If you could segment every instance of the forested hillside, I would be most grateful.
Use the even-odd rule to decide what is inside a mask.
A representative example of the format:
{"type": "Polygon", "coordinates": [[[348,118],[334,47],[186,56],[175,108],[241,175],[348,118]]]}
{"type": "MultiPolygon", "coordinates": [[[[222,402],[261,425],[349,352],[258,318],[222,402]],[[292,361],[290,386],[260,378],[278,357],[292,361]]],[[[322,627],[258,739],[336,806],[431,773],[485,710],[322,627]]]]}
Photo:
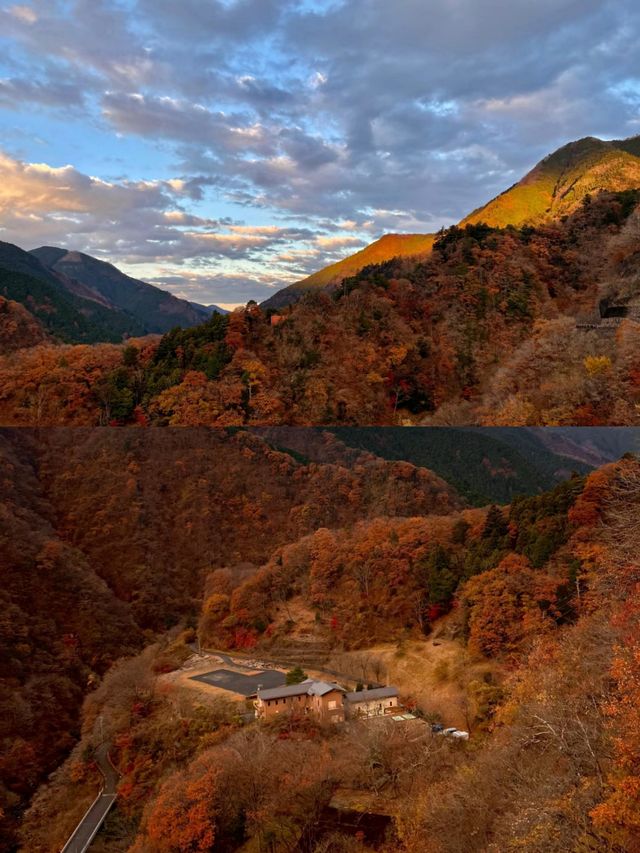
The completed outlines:
{"type": "Polygon", "coordinates": [[[49,270],[65,279],[79,282],[102,297],[111,305],[130,316],[138,325],[138,332],[159,333],[167,332],[176,326],[189,327],[205,321],[210,312],[202,306],[190,303],[152,285],[126,275],[114,266],[85,254],[55,247],[44,246],[29,252],[49,270]]]}
{"type": "MultiPolygon", "coordinates": [[[[572,472],[584,473],[592,467],[579,460],[557,454],[545,447],[535,433],[517,443],[510,430],[502,428],[470,429],[440,428],[381,428],[373,430],[365,427],[337,427],[329,430],[316,430],[323,438],[316,458],[323,460],[334,446],[329,437],[334,435],[340,443],[391,460],[404,460],[430,469],[439,474],[473,505],[485,505],[492,502],[507,503],[517,495],[532,494],[550,489],[561,480],[569,477],[572,472]]],[[[272,437],[294,447],[309,448],[308,428],[271,428],[272,437]]],[[[258,434],[269,435],[269,428],[263,428],[258,434]]],[[[585,434],[582,443],[589,441],[585,434]]],[[[517,434],[523,430],[512,430],[517,434]]],[[[627,434],[636,430],[625,430],[627,434]]],[[[625,447],[621,454],[631,447],[625,447]]]]}
{"type": "Polygon", "coordinates": [[[4,843],[8,844],[28,796],[69,750],[79,733],[79,714],[83,696],[121,655],[129,654],[179,622],[196,624],[206,576],[217,568],[231,567],[239,579],[251,574],[275,548],[324,526],[344,526],[372,516],[446,514],[463,504],[452,488],[427,470],[373,458],[357,469],[325,464],[304,465],[247,433],[227,434],[223,431],[49,430],[40,433],[8,430],[0,435],[0,463],[2,467],[0,559],[3,569],[2,595],[5,618],[0,635],[3,702],[0,769],[4,843]]]}
{"type": "Polygon", "coordinates": [[[65,276],[54,273],[41,264],[36,257],[12,244],[0,242],[0,295],[19,303],[41,323],[53,338],[63,342],[84,343],[93,343],[101,341],[118,342],[127,337],[145,333],[145,325],[127,313],[121,311],[104,298],[65,276]]]}
{"type": "Polygon", "coordinates": [[[414,629],[427,633],[432,623],[456,603],[471,608],[468,617],[469,642],[483,654],[519,649],[525,628],[532,636],[550,622],[564,623],[572,613],[578,567],[572,551],[565,549],[571,530],[571,510],[583,488],[583,481],[577,477],[540,496],[515,500],[506,512],[494,506],[484,510],[465,511],[442,518],[377,519],[358,522],[353,529],[335,531],[324,529],[276,551],[260,571],[236,587],[224,607],[219,594],[214,590],[215,608],[205,602],[204,641],[214,645],[234,646],[239,634],[246,645],[248,632],[258,644],[263,633],[269,644],[287,629],[284,602],[300,596],[306,608],[315,612],[316,632],[332,644],[370,647],[385,637],[399,638],[403,631],[414,629]]]}
{"type": "MultiPolygon", "coordinates": [[[[637,793],[638,741],[638,514],[640,475],[637,459],[630,457],[505,507],[465,509],[438,480],[403,463],[381,462],[347,448],[353,467],[297,461],[243,432],[222,437],[203,432],[126,430],[3,436],[3,476],[16,484],[11,532],[3,547],[16,571],[35,573],[36,558],[44,565],[74,566],[89,578],[103,577],[102,593],[83,594],[100,609],[100,630],[125,652],[142,642],[155,643],[100,677],[115,648],[96,654],[89,616],[59,639],[51,619],[60,597],[78,594],[68,583],[46,590],[47,609],[34,589],[30,609],[31,639],[19,633],[6,682],[18,702],[28,702],[33,681],[21,681],[37,664],[21,645],[46,637],[47,655],[37,658],[38,676],[71,680],[67,717],[43,720],[37,729],[64,732],[69,745],[79,722],[76,703],[92,678],[82,717],[82,745],[38,795],[19,832],[24,850],[42,853],[59,850],[93,774],[89,757],[99,719],[108,732],[122,777],[116,812],[97,848],[159,853],[188,849],[283,849],[295,839],[314,851],[355,849],[364,841],[317,826],[335,792],[344,791],[388,810],[389,834],[374,847],[384,852],[457,853],[468,850],[537,853],[589,849],[613,853],[636,853],[640,814],[637,793]],[[265,654],[303,636],[346,660],[360,651],[385,647],[390,663],[429,654],[444,643],[449,655],[434,667],[429,713],[438,718],[438,696],[454,696],[472,734],[468,744],[372,725],[333,730],[293,718],[263,726],[245,725],[224,698],[202,704],[173,689],[163,676],[188,656],[184,634],[163,630],[173,622],[196,625],[202,642],[265,654]],[[39,557],[22,546],[28,527],[60,543],[39,557]]],[[[10,819],[47,767],[40,765],[5,788],[10,819]]],[[[24,728],[21,760],[11,765],[18,777],[29,748],[41,760],[38,745],[24,728]]],[[[5,736],[17,742],[15,712],[5,736]]],[[[420,705],[421,700],[403,687],[403,701],[420,705]]],[[[18,591],[9,587],[10,607],[17,607],[18,591]]],[[[23,625],[17,609],[11,624],[23,625]]]]}
{"type": "Polygon", "coordinates": [[[31,347],[50,342],[50,338],[42,324],[19,303],[0,296],[0,351],[6,353],[25,348],[31,347]]]}
{"type": "MultiPolygon", "coordinates": [[[[459,225],[483,223],[496,227],[535,225],[555,220],[574,212],[584,199],[603,190],[622,191],[640,186],[640,136],[627,139],[606,141],[589,137],[571,142],[548,155],[519,181],[465,217],[459,225]]],[[[311,275],[279,291],[262,304],[265,309],[279,309],[298,300],[307,292],[337,285],[346,278],[358,273],[367,266],[406,256],[429,254],[436,238],[436,234],[386,234],[360,251],[311,275]]]]}
{"type": "Polygon", "coordinates": [[[253,303],[227,317],[215,315],[203,325],[123,347],[35,347],[0,358],[0,421],[6,425],[81,425],[136,423],[174,426],[263,424],[338,425],[426,423],[432,425],[634,425],[640,420],[640,364],[637,344],[639,301],[635,272],[640,249],[636,190],[590,199],[563,222],[537,227],[495,228],[480,224],[450,229],[440,235],[429,258],[397,260],[363,270],[333,293],[311,295],[273,322],[253,303]]]}

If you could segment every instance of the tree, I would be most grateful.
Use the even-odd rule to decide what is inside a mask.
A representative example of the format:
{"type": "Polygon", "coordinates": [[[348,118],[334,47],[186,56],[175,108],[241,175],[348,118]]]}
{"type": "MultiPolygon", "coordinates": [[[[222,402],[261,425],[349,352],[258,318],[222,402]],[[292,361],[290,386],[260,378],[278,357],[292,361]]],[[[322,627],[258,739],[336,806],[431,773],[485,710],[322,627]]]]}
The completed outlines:
{"type": "Polygon", "coordinates": [[[219,809],[217,800],[224,795],[219,782],[220,770],[214,766],[203,766],[201,761],[187,772],[175,774],[162,786],[145,817],[148,836],[153,845],[154,853],[197,853],[212,850],[217,836],[216,826],[219,809]]]}
{"type": "Polygon", "coordinates": [[[308,676],[306,672],[298,665],[291,670],[286,673],[286,685],[295,685],[307,680],[308,676]]]}

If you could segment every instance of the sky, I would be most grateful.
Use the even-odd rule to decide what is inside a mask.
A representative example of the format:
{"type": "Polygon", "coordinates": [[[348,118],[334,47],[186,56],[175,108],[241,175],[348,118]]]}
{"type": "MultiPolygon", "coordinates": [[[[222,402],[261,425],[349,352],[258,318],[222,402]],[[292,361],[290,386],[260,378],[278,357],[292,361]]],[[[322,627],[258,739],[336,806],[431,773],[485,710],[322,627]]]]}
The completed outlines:
{"type": "Polygon", "coordinates": [[[580,137],[621,138],[640,133],[640,6],[632,0],[322,0],[35,0],[9,4],[0,0],[0,239],[28,248],[55,244],[109,260],[128,273],[197,302],[230,306],[267,298],[279,288],[353,252],[387,232],[429,232],[456,221],[519,179],[541,158],[564,143],[580,137]]]}

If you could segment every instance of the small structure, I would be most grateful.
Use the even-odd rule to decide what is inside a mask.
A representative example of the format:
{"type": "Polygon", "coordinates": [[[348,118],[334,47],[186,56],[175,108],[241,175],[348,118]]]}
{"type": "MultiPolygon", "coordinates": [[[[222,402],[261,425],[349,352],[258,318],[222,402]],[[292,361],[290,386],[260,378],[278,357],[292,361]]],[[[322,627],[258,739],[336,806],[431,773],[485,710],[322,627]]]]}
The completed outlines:
{"type": "Polygon", "coordinates": [[[350,718],[380,716],[397,713],[398,705],[398,689],[392,686],[387,686],[346,693],[344,699],[346,715],[350,718]]]}
{"type": "Polygon", "coordinates": [[[285,318],[284,315],[276,314],[272,314],[270,317],[270,324],[271,326],[275,326],[282,322],[285,318]]]}
{"type": "Polygon", "coordinates": [[[310,715],[323,722],[334,723],[344,722],[345,717],[344,704],[343,702],[345,691],[339,684],[307,679],[298,684],[266,689],[258,689],[255,702],[256,718],[261,719],[271,719],[276,716],[285,714],[310,715]]]}

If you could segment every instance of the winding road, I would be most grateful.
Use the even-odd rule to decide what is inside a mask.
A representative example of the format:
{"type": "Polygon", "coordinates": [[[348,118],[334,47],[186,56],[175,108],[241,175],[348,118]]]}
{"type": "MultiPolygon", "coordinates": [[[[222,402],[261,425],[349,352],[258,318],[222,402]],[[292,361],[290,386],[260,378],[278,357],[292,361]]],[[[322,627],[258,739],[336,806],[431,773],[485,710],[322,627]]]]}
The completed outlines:
{"type": "Polygon", "coordinates": [[[79,823],[70,838],[62,849],[61,853],[86,853],[99,829],[116,799],[117,794],[116,790],[119,779],[119,774],[108,759],[109,743],[103,743],[94,754],[95,760],[104,778],[104,784],[100,792],[79,823]]]}

